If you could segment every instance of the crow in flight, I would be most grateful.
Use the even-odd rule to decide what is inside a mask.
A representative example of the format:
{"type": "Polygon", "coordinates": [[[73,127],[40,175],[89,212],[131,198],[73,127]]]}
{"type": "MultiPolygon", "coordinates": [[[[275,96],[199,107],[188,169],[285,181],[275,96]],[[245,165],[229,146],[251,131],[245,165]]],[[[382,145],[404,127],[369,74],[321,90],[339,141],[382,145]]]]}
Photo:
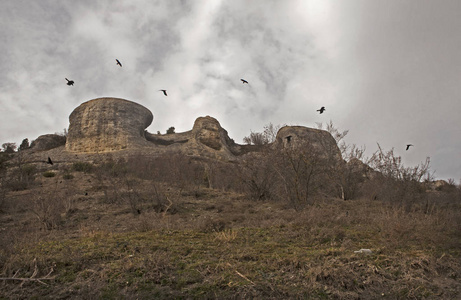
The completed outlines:
{"type": "Polygon", "coordinates": [[[321,114],[326,110],[325,107],[322,106],[319,110],[316,111],[319,111],[320,115],[321,114]]]}
{"type": "Polygon", "coordinates": [[[406,147],[406,151],[408,151],[411,146],[414,146],[411,144],[407,144],[406,147]]]}
{"type": "Polygon", "coordinates": [[[53,165],[53,163],[50,157],[48,157],[48,159],[46,163],[52,165],[53,165]]]}
{"type": "Polygon", "coordinates": [[[68,80],[70,79],[65,78],[67,81],[67,85],[69,86],[73,86],[74,82],[73,80],[68,80]]]}
{"type": "Polygon", "coordinates": [[[241,79],[242,83],[245,84],[245,83],[248,84],[248,81],[244,80],[246,79],[241,79]]]}
{"type": "Polygon", "coordinates": [[[120,66],[121,68],[122,66],[121,62],[117,59],[116,60],[116,64],[120,66]]]}
{"type": "Polygon", "coordinates": [[[162,91],[165,96],[169,96],[167,94],[167,91],[165,90],[160,90],[158,91],[162,91]]]}

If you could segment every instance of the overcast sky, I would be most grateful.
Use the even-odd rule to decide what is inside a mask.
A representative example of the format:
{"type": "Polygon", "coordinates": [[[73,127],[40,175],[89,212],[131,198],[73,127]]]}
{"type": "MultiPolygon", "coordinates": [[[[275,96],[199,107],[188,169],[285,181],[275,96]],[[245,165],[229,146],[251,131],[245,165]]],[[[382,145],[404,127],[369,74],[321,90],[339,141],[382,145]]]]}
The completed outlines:
{"type": "Polygon", "coordinates": [[[174,126],[177,132],[190,130],[196,117],[209,115],[216,118],[236,142],[243,143],[242,139],[252,131],[261,131],[267,123],[315,127],[317,122],[332,121],[341,130],[349,130],[346,142],[366,147],[369,156],[377,149],[377,142],[386,150],[393,148],[407,166],[414,166],[429,157],[436,178],[461,180],[461,0],[407,0],[358,0],[328,1],[324,0],[274,1],[263,0],[143,1],[46,1],[0,0],[0,143],[15,142],[19,145],[23,138],[34,139],[43,134],[59,132],[68,127],[68,115],[81,103],[99,97],[116,97],[138,102],[153,112],[154,120],[148,131],[154,133],[174,126]],[[76,81],[72,87],[66,85],[65,77],[76,81]],[[321,115],[315,111],[325,105],[326,111],[321,115]],[[122,69],[115,64],[116,57],[123,63],[122,69]],[[164,96],[158,89],[168,89],[168,97],[164,96]],[[415,144],[409,151],[404,151],[407,143],[415,144]],[[246,79],[250,85],[242,85],[240,78],[246,79]]]}

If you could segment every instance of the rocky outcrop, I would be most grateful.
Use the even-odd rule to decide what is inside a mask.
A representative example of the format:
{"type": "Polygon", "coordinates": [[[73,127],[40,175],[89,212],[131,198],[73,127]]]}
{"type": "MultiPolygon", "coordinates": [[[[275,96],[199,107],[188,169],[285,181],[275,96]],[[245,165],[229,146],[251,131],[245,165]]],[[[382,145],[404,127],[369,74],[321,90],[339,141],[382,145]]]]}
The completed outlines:
{"type": "Polygon", "coordinates": [[[282,148],[291,147],[299,147],[310,148],[312,152],[324,155],[338,161],[342,161],[341,153],[335,140],[329,132],[322,130],[300,126],[283,126],[278,132],[274,143],[274,147],[282,148]]]}
{"type": "Polygon", "coordinates": [[[368,165],[359,159],[355,158],[353,158],[348,161],[346,165],[348,174],[349,177],[353,178],[357,182],[362,182],[367,179],[377,179],[380,174],[380,173],[376,171],[368,165]]]}
{"type": "Polygon", "coordinates": [[[62,146],[66,144],[66,137],[62,135],[54,134],[45,134],[47,135],[42,135],[40,136],[31,143],[30,148],[31,149],[37,151],[41,151],[48,150],[62,146]]]}
{"type": "Polygon", "coordinates": [[[276,147],[298,146],[303,147],[309,146],[330,157],[341,159],[341,154],[333,137],[326,131],[299,126],[286,126],[280,129],[273,144],[256,146],[252,145],[240,145],[236,143],[229,137],[227,132],[215,118],[209,116],[197,118],[191,131],[168,134],[151,134],[144,130],[152,123],[153,114],[146,108],[134,102],[115,98],[100,98],[83,103],[71,113],[66,146],[66,151],[85,153],[99,153],[128,149],[135,149],[147,154],[156,154],[178,152],[191,156],[203,157],[228,161],[238,160],[240,156],[244,155],[250,152],[260,152],[264,149],[276,147]]]}
{"type": "Polygon", "coordinates": [[[240,146],[230,139],[227,132],[215,118],[209,116],[197,118],[193,126],[192,130],[183,133],[165,134],[154,134],[146,133],[146,138],[156,146],[159,151],[171,150],[172,151],[176,150],[188,155],[220,159],[221,160],[233,160],[236,156],[240,155],[240,146]]]}
{"type": "Polygon", "coordinates": [[[145,138],[144,131],[151,123],[153,119],[152,113],[146,108],[134,102],[116,98],[99,98],[83,103],[72,112],[69,118],[69,123],[68,135],[66,145],[66,150],[73,152],[106,152],[134,148],[146,145],[147,142],[145,138]]]}

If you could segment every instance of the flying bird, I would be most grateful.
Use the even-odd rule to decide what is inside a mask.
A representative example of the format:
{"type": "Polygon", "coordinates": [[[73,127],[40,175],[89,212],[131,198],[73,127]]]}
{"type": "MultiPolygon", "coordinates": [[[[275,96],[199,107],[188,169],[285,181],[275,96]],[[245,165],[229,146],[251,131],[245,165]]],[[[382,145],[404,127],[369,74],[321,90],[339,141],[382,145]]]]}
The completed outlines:
{"type": "Polygon", "coordinates": [[[322,106],[319,110],[316,111],[319,111],[320,115],[321,114],[326,110],[325,107],[322,106]]]}
{"type": "Polygon", "coordinates": [[[406,147],[406,151],[408,151],[411,146],[414,146],[411,144],[407,144],[406,147]]]}
{"type": "Polygon", "coordinates": [[[117,59],[116,60],[116,64],[120,66],[121,68],[122,66],[121,62],[117,59]]]}
{"type": "Polygon", "coordinates": [[[160,90],[158,91],[162,91],[165,96],[169,96],[167,94],[167,91],[165,90],[160,90]]]}
{"type": "Polygon", "coordinates": [[[245,83],[248,84],[248,81],[244,79],[241,79],[242,83],[245,84],[245,83]]]}
{"type": "Polygon", "coordinates": [[[69,86],[73,86],[74,82],[73,80],[68,80],[70,79],[65,78],[67,81],[67,85],[69,86]]]}
{"type": "Polygon", "coordinates": [[[46,163],[52,165],[53,165],[53,163],[50,157],[48,157],[48,159],[46,163]]]}

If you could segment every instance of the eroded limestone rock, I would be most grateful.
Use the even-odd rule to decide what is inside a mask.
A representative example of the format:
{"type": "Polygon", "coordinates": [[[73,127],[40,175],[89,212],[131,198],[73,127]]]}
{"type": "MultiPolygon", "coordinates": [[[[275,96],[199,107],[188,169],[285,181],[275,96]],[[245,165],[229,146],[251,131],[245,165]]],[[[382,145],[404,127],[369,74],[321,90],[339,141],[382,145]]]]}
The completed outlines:
{"type": "Polygon", "coordinates": [[[314,152],[328,156],[337,161],[342,161],[341,153],[335,140],[330,133],[324,130],[317,129],[300,126],[284,126],[278,131],[274,145],[276,147],[310,147],[314,152]]]}
{"type": "Polygon", "coordinates": [[[186,132],[170,134],[151,134],[144,130],[152,123],[153,114],[146,108],[134,102],[116,98],[98,98],[82,104],[73,111],[69,118],[70,122],[66,146],[66,150],[71,152],[94,153],[114,151],[128,149],[135,149],[147,153],[158,154],[180,152],[191,156],[204,157],[228,161],[236,160],[241,156],[251,152],[259,152],[271,147],[283,147],[296,145],[301,146],[311,145],[323,153],[341,161],[341,154],[333,137],[326,131],[299,126],[286,126],[280,129],[273,144],[256,146],[252,145],[240,145],[236,143],[229,137],[227,132],[215,118],[209,116],[196,118],[192,130],[186,132]]]}
{"type": "Polygon", "coordinates": [[[68,135],[66,145],[66,150],[73,152],[106,152],[139,147],[147,144],[144,134],[144,130],[150,125],[153,119],[152,113],[146,108],[134,102],[117,98],[100,98],[88,101],[82,104],[73,111],[69,117],[69,123],[68,135]]]}
{"type": "Polygon", "coordinates": [[[41,151],[48,150],[62,146],[66,144],[66,137],[62,135],[54,134],[46,134],[40,136],[35,140],[31,143],[30,148],[34,150],[35,151],[41,151]]]}

